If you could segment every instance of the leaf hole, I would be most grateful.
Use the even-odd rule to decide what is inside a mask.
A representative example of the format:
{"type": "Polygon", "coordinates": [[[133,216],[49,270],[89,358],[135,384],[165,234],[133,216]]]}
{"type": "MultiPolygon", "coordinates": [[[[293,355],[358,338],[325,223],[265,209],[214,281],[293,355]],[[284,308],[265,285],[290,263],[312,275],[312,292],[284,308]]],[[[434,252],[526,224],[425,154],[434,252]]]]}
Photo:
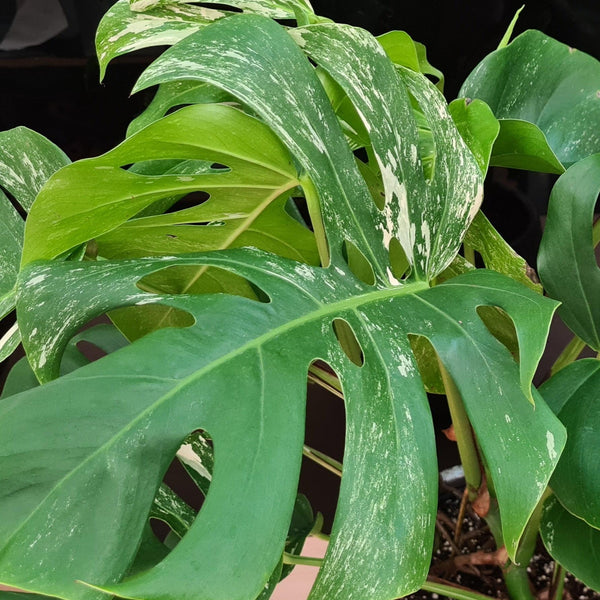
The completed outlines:
{"type": "Polygon", "coordinates": [[[157,537],[166,547],[166,552],[175,547],[188,531],[201,508],[210,488],[214,466],[214,449],[211,436],[205,430],[199,429],[188,435],[183,441],[165,474],[151,506],[149,518],[152,529],[157,537]]]}
{"type": "Polygon", "coordinates": [[[343,255],[352,273],[359,279],[368,285],[373,285],[375,281],[374,273],[371,265],[364,255],[352,242],[345,240],[343,250],[343,255]]]}
{"type": "Polygon", "coordinates": [[[519,349],[517,333],[513,320],[504,310],[499,307],[493,306],[478,306],[476,309],[478,315],[492,336],[505,346],[512,356],[515,361],[519,363],[519,349]]]}
{"type": "Polygon", "coordinates": [[[337,318],[332,321],[333,329],[341,348],[351,362],[357,366],[362,367],[364,363],[364,354],[361,346],[351,326],[346,320],[337,318]]]}
{"type": "Polygon", "coordinates": [[[341,480],[337,468],[343,460],[345,441],[346,424],[345,405],[340,397],[338,376],[330,366],[322,361],[315,361],[310,365],[306,412],[305,447],[300,477],[299,491],[309,498],[313,506],[324,515],[323,533],[330,533],[338,500],[341,480]],[[333,468],[323,465],[333,458],[333,468]],[[336,388],[331,387],[332,382],[336,388]]]}
{"type": "Polygon", "coordinates": [[[270,297],[258,286],[241,276],[222,268],[203,265],[170,265],[141,278],[136,284],[138,288],[151,294],[184,295],[217,294],[221,293],[243,297],[263,303],[270,303],[270,297]]]}
{"type": "Polygon", "coordinates": [[[133,341],[156,330],[166,328],[183,328],[193,326],[196,319],[189,313],[181,309],[160,304],[146,304],[142,305],[123,307],[110,311],[109,316],[129,340],[133,341]]]}
{"type": "Polygon", "coordinates": [[[392,274],[397,280],[401,280],[406,275],[410,268],[410,265],[403,248],[399,241],[395,236],[390,240],[389,253],[389,257],[392,274]]]}

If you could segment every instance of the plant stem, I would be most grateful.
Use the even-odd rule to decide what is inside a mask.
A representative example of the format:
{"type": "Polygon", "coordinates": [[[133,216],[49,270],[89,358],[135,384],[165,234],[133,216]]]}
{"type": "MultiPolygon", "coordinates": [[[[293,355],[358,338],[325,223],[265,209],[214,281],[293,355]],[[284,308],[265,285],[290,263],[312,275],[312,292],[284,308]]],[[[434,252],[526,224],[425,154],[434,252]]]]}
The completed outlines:
{"type": "Polygon", "coordinates": [[[564,587],[566,571],[564,567],[560,564],[556,563],[555,571],[554,573],[551,590],[549,596],[549,600],[562,600],[564,587]]]}
{"type": "Polygon", "coordinates": [[[476,266],[475,263],[476,259],[475,258],[475,253],[474,248],[466,244],[463,244],[463,252],[465,260],[466,260],[474,266],[476,266]]]}
{"type": "Polygon", "coordinates": [[[505,582],[510,595],[513,600],[534,600],[530,585],[530,580],[527,571],[527,567],[530,563],[535,551],[543,508],[544,502],[550,494],[549,488],[547,488],[534,510],[526,526],[520,541],[516,556],[516,563],[510,562],[503,568],[505,582]]]}
{"type": "Polygon", "coordinates": [[[448,584],[441,583],[434,581],[427,580],[423,585],[421,589],[428,592],[435,593],[457,600],[491,600],[491,597],[474,592],[470,590],[458,587],[448,584]]]}
{"type": "Polygon", "coordinates": [[[593,243],[594,249],[600,242],[600,218],[594,223],[592,231],[593,239],[593,243]]]}
{"type": "Polygon", "coordinates": [[[291,554],[284,551],[283,556],[283,564],[294,565],[298,565],[320,567],[322,566],[324,559],[316,557],[309,557],[291,554]]]}
{"type": "Polygon", "coordinates": [[[438,362],[446,394],[451,417],[457,442],[459,454],[465,475],[465,478],[470,497],[474,497],[481,484],[482,479],[481,474],[481,468],[478,454],[469,419],[464,407],[460,393],[455,384],[451,376],[438,356],[438,362]]]}
{"type": "Polygon", "coordinates": [[[337,396],[343,399],[343,395],[341,385],[339,379],[333,374],[313,364],[309,368],[308,376],[310,380],[320,385],[337,396]]]}
{"type": "Polygon", "coordinates": [[[322,267],[329,266],[330,259],[329,250],[321,213],[319,199],[317,191],[309,177],[305,175],[299,179],[303,189],[312,226],[315,237],[317,248],[322,267]]]}
{"type": "Polygon", "coordinates": [[[303,455],[333,473],[340,477],[342,476],[342,463],[304,444],[303,449],[303,455]]]}
{"type": "Polygon", "coordinates": [[[576,360],[579,355],[586,345],[586,343],[577,336],[574,337],[564,349],[551,367],[551,375],[553,375],[560,370],[576,360]]]}
{"type": "Polygon", "coordinates": [[[510,597],[514,600],[535,600],[535,599],[531,591],[530,582],[526,567],[522,566],[518,566],[510,562],[507,568],[503,569],[505,583],[510,597]]]}

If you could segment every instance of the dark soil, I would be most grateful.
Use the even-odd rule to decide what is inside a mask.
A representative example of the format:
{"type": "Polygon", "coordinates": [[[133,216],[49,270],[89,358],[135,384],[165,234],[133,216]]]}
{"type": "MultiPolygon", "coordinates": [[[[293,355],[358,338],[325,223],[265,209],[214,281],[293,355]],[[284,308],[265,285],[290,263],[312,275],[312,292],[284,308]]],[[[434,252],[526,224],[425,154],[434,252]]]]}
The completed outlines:
{"type": "MultiPolygon", "coordinates": [[[[491,553],[496,550],[495,541],[484,520],[478,517],[472,509],[467,507],[458,545],[453,541],[463,490],[442,485],[436,529],[435,548],[429,574],[431,581],[459,586],[490,597],[506,599],[509,597],[505,586],[500,567],[492,565],[457,565],[457,557],[463,556],[482,551],[491,553]]],[[[532,590],[539,600],[547,600],[555,566],[553,559],[548,554],[540,541],[536,552],[528,568],[532,590]]],[[[563,600],[600,600],[600,594],[588,588],[569,573],[565,576],[565,582],[563,600]]],[[[447,597],[434,593],[420,591],[407,597],[412,600],[439,600],[447,597]]]]}

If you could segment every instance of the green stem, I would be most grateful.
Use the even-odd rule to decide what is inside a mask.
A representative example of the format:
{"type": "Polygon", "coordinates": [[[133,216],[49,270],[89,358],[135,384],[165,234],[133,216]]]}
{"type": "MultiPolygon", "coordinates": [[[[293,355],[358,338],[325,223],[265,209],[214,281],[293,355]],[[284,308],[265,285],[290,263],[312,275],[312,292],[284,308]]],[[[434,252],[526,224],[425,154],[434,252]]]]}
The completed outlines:
{"type": "Polygon", "coordinates": [[[594,249],[600,242],[600,218],[594,223],[592,231],[593,239],[593,243],[594,249]]]}
{"type": "Polygon", "coordinates": [[[527,568],[531,561],[536,547],[544,503],[551,493],[548,487],[540,499],[531,516],[522,535],[516,555],[516,563],[510,562],[503,568],[505,582],[510,595],[513,600],[535,600],[531,591],[530,580],[527,572],[527,568]]]}
{"type": "Polygon", "coordinates": [[[451,585],[431,581],[427,580],[423,585],[421,589],[428,592],[435,593],[457,600],[491,600],[491,597],[451,585]]]}
{"type": "Polygon", "coordinates": [[[561,600],[563,596],[564,587],[566,571],[564,567],[557,562],[553,580],[553,592],[549,600],[561,600]]]}
{"type": "Polygon", "coordinates": [[[511,562],[504,570],[504,578],[507,589],[512,600],[536,600],[531,591],[529,576],[527,572],[526,566],[518,566],[511,562]]]}
{"type": "Polygon", "coordinates": [[[303,455],[340,477],[342,476],[342,463],[304,444],[303,449],[303,455]]]}
{"type": "Polygon", "coordinates": [[[481,485],[481,468],[478,454],[469,419],[464,407],[461,396],[451,376],[438,356],[438,362],[446,394],[451,417],[457,442],[458,449],[465,476],[466,481],[470,496],[474,496],[481,485]]]}
{"type": "Polygon", "coordinates": [[[476,263],[474,248],[469,245],[465,244],[463,244],[463,252],[465,260],[466,260],[474,266],[476,266],[475,261],[476,263]]]}
{"type": "Polygon", "coordinates": [[[343,399],[343,395],[341,385],[339,380],[335,375],[313,364],[309,368],[309,379],[314,382],[323,387],[337,396],[343,399]]]}
{"type": "Polygon", "coordinates": [[[317,567],[321,567],[324,561],[324,558],[311,557],[289,554],[291,553],[283,552],[283,564],[294,565],[312,566],[317,567]]]}
{"type": "Polygon", "coordinates": [[[587,344],[577,336],[574,337],[564,349],[551,367],[551,375],[553,375],[560,370],[576,360],[579,355],[587,344]]]}
{"type": "Polygon", "coordinates": [[[314,185],[308,176],[305,175],[299,179],[303,189],[311,222],[315,237],[317,248],[322,266],[325,267],[329,265],[330,259],[328,244],[322,218],[320,204],[318,194],[314,185]]]}

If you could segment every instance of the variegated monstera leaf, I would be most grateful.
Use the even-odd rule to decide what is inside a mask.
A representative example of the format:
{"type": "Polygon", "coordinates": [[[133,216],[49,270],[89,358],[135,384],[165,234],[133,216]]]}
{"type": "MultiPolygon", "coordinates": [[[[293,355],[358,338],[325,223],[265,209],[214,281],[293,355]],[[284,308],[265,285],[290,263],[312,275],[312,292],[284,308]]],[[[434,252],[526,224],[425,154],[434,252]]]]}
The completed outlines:
{"type": "MultiPolygon", "coordinates": [[[[321,226],[328,242],[320,248],[324,266],[311,266],[248,247],[213,253],[76,263],[54,261],[43,237],[25,239],[28,261],[19,278],[18,319],[32,364],[43,381],[56,377],[67,339],[91,317],[121,306],[158,304],[189,313],[194,324],[157,331],[90,365],[0,403],[0,455],[0,582],[35,593],[81,600],[101,597],[252,600],[260,596],[280,560],[295,500],[303,443],[307,368],[316,360],[326,361],[339,376],[345,397],[347,430],[341,491],[330,544],[310,599],[392,599],[420,588],[428,569],[435,521],[437,473],[431,416],[408,336],[427,337],[457,386],[478,438],[500,506],[504,540],[511,556],[557,462],[565,440],[563,428],[541,399],[531,399],[531,378],[545,341],[555,304],[498,273],[477,270],[430,289],[429,282],[452,261],[481,199],[482,175],[476,161],[458,133],[437,90],[423,76],[394,67],[377,42],[363,30],[326,24],[307,25],[292,36],[267,17],[235,14],[188,35],[154,63],[142,77],[138,88],[166,81],[196,80],[220,87],[258,115],[291,154],[312,211],[316,234],[321,226]],[[148,513],[167,466],[188,434],[197,429],[208,431],[214,442],[215,466],[206,501],[187,534],[167,556],[131,579],[124,579],[145,535],[148,513]],[[299,46],[347,92],[370,136],[375,160],[383,176],[385,201],[377,207],[314,69],[299,46]],[[228,271],[251,283],[259,300],[224,294],[155,294],[137,285],[140,280],[175,267],[211,267],[228,271]],[[480,321],[478,306],[499,306],[512,318],[519,340],[520,364],[480,321]],[[422,164],[409,93],[427,117],[435,142],[435,160],[426,177],[422,164]],[[408,278],[396,272],[389,252],[396,239],[410,264],[408,278]],[[343,328],[361,352],[350,359],[336,332],[343,328]],[[360,278],[348,264],[349,246],[362,255],[360,278]]],[[[92,202],[89,215],[112,219],[106,207],[96,213],[92,202]]]]}

